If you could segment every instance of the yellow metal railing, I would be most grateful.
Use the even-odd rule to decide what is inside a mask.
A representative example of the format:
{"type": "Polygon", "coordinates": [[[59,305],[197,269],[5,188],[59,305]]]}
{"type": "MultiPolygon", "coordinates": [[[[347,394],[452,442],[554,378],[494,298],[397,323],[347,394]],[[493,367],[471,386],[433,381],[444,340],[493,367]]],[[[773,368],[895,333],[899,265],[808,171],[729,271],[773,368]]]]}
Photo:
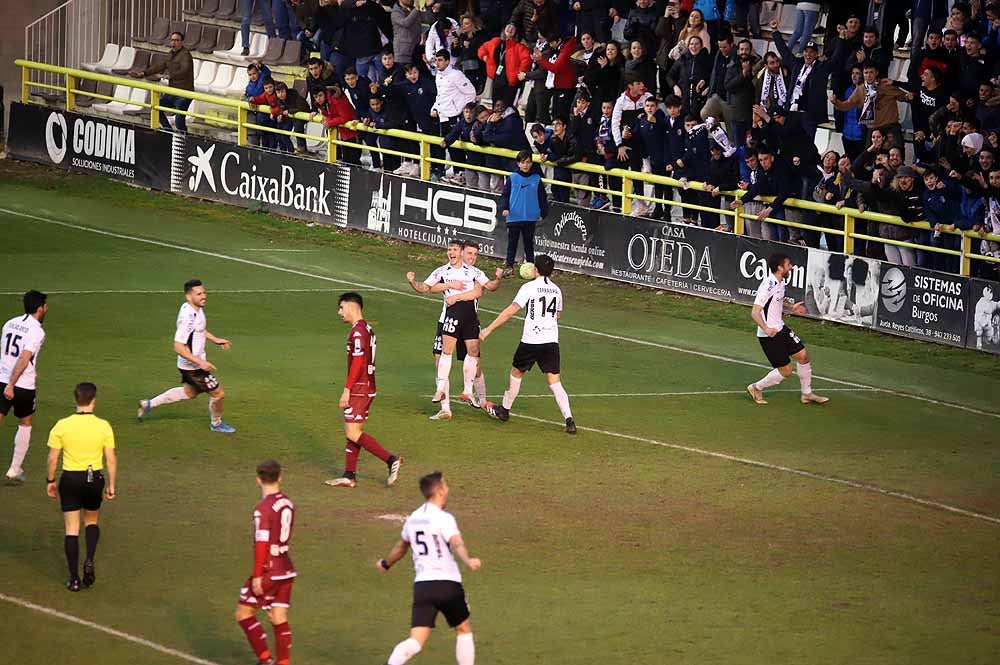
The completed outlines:
{"type": "MultiPolygon", "coordinates": [[[[337,146],[354,147],[416,161],[420,166],[420,179],[430,180],[432,164],[505,175],[507,171],[431,156],[431,146],[441,146],[441,137],[403,130],[377,130],[355,120],[342,126],[347,129],[388,137],[417,145],[418,153],[340,140],[333,130],[323,137],[260,125],[253,121],[259,107],[244,100],[178,89],[141,79],[126,78],[17,59],[15,63],[22,71],[21,100],[30,104],[32,87],[65,93],[67,109],[74,110],[76,97],[81,95],[142,106],[150,111],[149,126],[159,128],[159,110],[236,127],[238,145],[248,145],[248,130],[327,143],[326,159],[331,162],[337,161],[337,146]],[[80,79],[146,90],[150,92],[149,103],[139,103],[78,89],[80,79]],[[233,110],[236,117],[228,118],[160,106],[160,97],[166,94],[233,110]],[[64,84],[60,86],[31,80],[31,72],[42,72],[64,76],[64,84]]],[[[788,198],[784,207],[830,215],[843,219],[843,228],[827,228],[796,221],[768,218],[763,221],[787,227],[841,236],[844,241],[844,253],[854,254],[856,239],[958,257],[961,275],[970,275],[972,260],[1000,263],[1000,259],[975,252],[975,241],[982,239],[1000,242],[1000,235],[982,234],[945,227],[939,229],[941,233],[959,236],[959,249],[951,249],[883,238],[855,231],[856,219],[890,224],[928,231],[934,230],[927,222],[906,223],[896,216],[803,200],[788,198]]],[[[643,201],[705,212],[733,219],[732,230],[738,235],[744,235],[746,219],[756,219],[756,215],[746,213],[741,203],[734,211],[645,195],[645,185],[664,185],[705,191],[705,183],[680,181],[669,177],[580,162],[567,166],[568,170],[621,180],[621,189],[611,189],[545,178],[544,183],[620,198],[622,213],[631,214],[633,201],[643,201]]],[[[459,141],[451,145],[459,150],[509,158],[515,157],[516,151],[459,141]]],[[[291,117],[302,122],[318,121],[319,114],[297,113],[291,117]]],[[[721,196],[738,201],[743,191],[723,191],[721,196]]],[[[534,159],[544,166],[548,165],[535,154],[534,159]]],[[[771,197],[761,197],[767,203],[771,197]]]]}

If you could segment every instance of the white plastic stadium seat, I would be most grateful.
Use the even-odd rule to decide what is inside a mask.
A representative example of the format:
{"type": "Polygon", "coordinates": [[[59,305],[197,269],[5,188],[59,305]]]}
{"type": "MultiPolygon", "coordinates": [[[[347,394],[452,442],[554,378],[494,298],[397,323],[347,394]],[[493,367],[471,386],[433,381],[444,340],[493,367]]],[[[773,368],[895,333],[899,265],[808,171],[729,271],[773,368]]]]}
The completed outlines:
{"type": "Polygon", "coordinates": [[[120,84],[115,86],[114,90],[111,96],[117,101],[109,101],[101,103],[96,103],[91,106],[93,110],[104,112],[117,112],[112,109],[125,106],[126,102],[117,100],[125,100],[130,99],[130,87],[120,84]]]}
{"type": "Polygon", "coordinates": [[[202,61],[198,74],[194,82],[194,86],[196,91],[204,93],[208,93],[216,75],[218,66],[216,62],[212,61],[202,61]]]}
{"type": "Polygon", "coordinates": [[[314,139],[306,139],[307,150],[316,150],[325,145],[326,143],[326,133],[324,125],[318,122],[310,122],[306,124],[306,129],[305,133],[310,136],[317,137],[314,139]]]}
{"type": "Polygon", "coordinates": [[[224,94],[230,97],[243,97],[247,86],[249,82],[249,76],[246,68],[238,65],[234,66],[234,74],[231,82],[224,94]]]}
{"type": "Polygon", "coordinates": [[[817,127],[814,137],[814,142],[817,149],[820,154],[821,155],[827,151],[830,140],[830,130],[822,127],[817,127]]]}
{"type": "Polygon", "coordinates": [[[241,61],[249,61],[262,59],[266,52],[269,40],[268,35],[261,33],[254,33],[250,46],[250,55],[240,58],[241,61]]]}
{"type": "Polygon", "coordinates": [[[778,31],[790,35],[794,30],[796,7],[794,4],[784,4],[782,7],[781,17],[779,21],[778,31]]]}
{"type": "Polygon", "coordinates": [[[237,31],[235,35],[233,44],[229,49],[223,50],[217,50],[213,51],[213,55],[224,60],[231,60],[235,58],[239,58],[242,51],[241,34],[237,31]]]}
{"type": "Polygon", "coordinates": [[[827,150],[833,150],[842,156],[845,154],[842,133],[834,131],[830,135],[830,139],[827,150]]]}
{"type": "MultiPolygon", "coordinates": [[[[126,115],[140,115],[149,111],[148,107],[141,105],[149,102],[149,91],[138,88],[134,88],[130,97],[130,103],[121,108],[120,113],[126,115]]],[[[115,113],[119,113],[116,109],[115,113]]]]}
{"type": "Polygon", "coordinates": [[[95,67],[94,71],[109,74],[116,69],[130,69],[135,61],[136,52],[134,48],[130,46],[122,46],[119,51],[115,62],[109,68],[99,64],[95,67]]]}
{"type": "Polygon", "coordinates": [[[91,62],[81,63],[81,68],[88,71],[96,71],[98,67],[105,67],[109,71],[113,66],[118,56],[119,50],[119,45],[112,43],[108,43],[105,47],[104,51],[100,59],[95,62],[91,62]]]}
{"type": "Polygon", "coordinates": [[[193,75],[196,80],[200,72],[201,67],[204,61],[194,57],[192,61],[193,65],[193,75]]]}
{"type": "Polygon", "coordinates": [[[216,75],[208,91],[212,94],[223,96],[231,83],[233,78],[234,72],[233,65],[225,64],[220,64],[217,69],[216,75]]]}

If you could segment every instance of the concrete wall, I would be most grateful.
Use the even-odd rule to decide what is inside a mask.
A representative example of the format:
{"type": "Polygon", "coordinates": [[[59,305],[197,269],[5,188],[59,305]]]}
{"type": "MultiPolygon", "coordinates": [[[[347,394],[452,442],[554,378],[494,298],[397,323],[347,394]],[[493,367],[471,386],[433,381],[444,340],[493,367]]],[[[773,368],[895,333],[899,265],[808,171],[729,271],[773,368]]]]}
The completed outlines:
{"type": "Polygon", "coordinates": [[[0,0],[0,16],[4,17],[0,24],[0,85],[4,87],[5,100],[8,104],[13,99],[17,99],[20,93],[20,71],[14,65],[14,59],[24,56],[24,29],[26,25],[61,4],[61,0],[34,0],[27,2],[20,0],[0,0]]]}

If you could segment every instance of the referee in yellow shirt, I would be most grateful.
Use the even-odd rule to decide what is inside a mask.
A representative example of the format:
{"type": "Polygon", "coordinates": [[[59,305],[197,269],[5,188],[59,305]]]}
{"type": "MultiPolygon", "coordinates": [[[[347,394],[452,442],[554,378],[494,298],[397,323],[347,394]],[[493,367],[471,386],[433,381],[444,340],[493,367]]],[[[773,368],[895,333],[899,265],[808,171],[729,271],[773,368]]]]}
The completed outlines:
{"type": "Polygon", "coordinates": [[[85,382],[75,386],[76,413],[57,422],[50,432],[48,443],[50,449],[47,465],[47,495],[54,498],[59,495],[65,523],[65,553],[70,575],[67,588],[75,593],[81,589],[81,580],[78,573],[80,516],[82,510],[85,525],[86,541],[86,555],[82,585],[89,588],[95,580],[94,558],[99,538],[98,517],[103,498],[114,499],[117,464],[113,432],[109,422],[94,416],[97,388],[93,383],[85,382]],[[60,452],[63,456],[63,472],[57,485],[55,478],[60,452]],[[106,460],[107,480],[104,473],[106,460]]]}

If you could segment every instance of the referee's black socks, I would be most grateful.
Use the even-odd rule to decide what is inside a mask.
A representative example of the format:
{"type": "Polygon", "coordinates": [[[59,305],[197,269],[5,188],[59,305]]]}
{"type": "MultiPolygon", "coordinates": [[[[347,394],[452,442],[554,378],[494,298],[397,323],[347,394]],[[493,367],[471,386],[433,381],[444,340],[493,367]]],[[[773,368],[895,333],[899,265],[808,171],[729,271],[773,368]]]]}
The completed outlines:
{"type": "Polygon", "coordinates": [[[93,561],[94,559],[100,535],[100,529],[97,524],[85,526],[86,546],[86,561],[93,561]]]}
{"type": "Polygon", "coordinates": [[[66,535],[64,539],[64,546],[66,559],[71,580],[79,579],[79,535],[66,535]]]}

